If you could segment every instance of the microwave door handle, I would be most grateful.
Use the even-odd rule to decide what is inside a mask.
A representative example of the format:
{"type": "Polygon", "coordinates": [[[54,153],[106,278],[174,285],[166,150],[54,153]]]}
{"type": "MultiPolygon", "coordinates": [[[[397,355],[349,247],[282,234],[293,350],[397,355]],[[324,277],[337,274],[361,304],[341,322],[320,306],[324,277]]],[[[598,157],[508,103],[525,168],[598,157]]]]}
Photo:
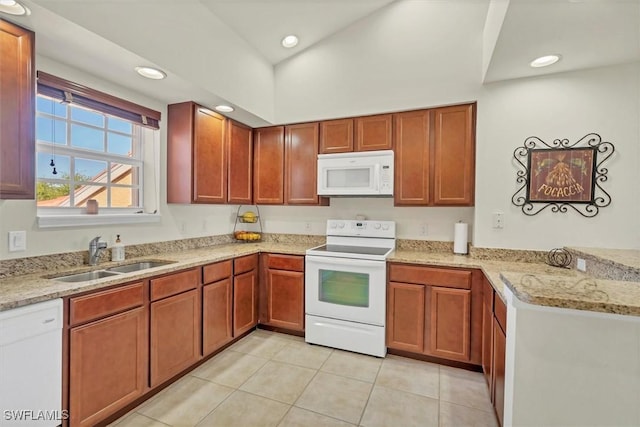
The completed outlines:
{"type": "Polygon", "coordinates": [[[379,191],[380,179],[380,164],[378,163],[377,162],[374,166],[374,177],[375,187],[375,191],[379,191]]]}

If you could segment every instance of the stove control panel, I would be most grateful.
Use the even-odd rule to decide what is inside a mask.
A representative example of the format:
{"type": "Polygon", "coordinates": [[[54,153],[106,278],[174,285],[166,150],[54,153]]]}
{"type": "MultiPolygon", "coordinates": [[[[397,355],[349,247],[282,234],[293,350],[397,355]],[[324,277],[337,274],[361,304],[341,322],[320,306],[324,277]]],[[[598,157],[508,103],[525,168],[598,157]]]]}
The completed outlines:
{"type": "Polygon", "coordinates": [[[337,236],[377,237],[382,238],[396,238],[395,221],[383,221],[361,220],[327,220],[327,235],[337,236]]]}

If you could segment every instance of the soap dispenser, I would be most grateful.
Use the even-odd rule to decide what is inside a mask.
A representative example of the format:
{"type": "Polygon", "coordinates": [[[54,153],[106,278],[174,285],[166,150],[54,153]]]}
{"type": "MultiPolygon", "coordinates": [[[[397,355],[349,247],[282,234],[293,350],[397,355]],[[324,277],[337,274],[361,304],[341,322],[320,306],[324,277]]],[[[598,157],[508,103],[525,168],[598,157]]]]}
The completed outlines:
{"type": "Polygon", "coordinates": [[[120,235],[117,235],[117,237],[115,243],[112,247],[111,252],[111,260],[114,261],[124,261],[125,257],[125,249],[124,245],[121,241],[120,239],[120,235]]]}

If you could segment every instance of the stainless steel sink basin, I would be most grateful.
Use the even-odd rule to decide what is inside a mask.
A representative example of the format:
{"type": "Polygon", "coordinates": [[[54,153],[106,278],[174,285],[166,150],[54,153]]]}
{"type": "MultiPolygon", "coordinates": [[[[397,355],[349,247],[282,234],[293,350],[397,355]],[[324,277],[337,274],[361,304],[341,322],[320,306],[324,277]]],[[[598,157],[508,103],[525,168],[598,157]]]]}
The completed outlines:
{"type": "Polygon", "coordinates": [[[55,280],[67,282],[80,282],[93,280],[108,277],[115,276],[119,274],[119,273],[101,270],[97,271],[92,271],[56,277],[52,278],[55,280]]]}
{"type": "Polygon", "coordinates": [[[162,266],[173,263],[172,261],[145,261],[124,265],[108,268],[104,271],[109,272],[126,273],[138,271],[156,267],[162,266]]]}

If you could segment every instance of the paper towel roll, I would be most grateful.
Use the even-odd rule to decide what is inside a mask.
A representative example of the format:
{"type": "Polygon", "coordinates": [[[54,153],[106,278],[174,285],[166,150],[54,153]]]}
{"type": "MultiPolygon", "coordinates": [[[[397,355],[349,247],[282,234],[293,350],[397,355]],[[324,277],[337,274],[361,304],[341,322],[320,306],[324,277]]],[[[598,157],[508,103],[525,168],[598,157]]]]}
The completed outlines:
{"type": "Polygon", "coordinates": [[[454,227],[454,254],[467,254],[468,250],[468,223],[457,222],[454,227]]]}

